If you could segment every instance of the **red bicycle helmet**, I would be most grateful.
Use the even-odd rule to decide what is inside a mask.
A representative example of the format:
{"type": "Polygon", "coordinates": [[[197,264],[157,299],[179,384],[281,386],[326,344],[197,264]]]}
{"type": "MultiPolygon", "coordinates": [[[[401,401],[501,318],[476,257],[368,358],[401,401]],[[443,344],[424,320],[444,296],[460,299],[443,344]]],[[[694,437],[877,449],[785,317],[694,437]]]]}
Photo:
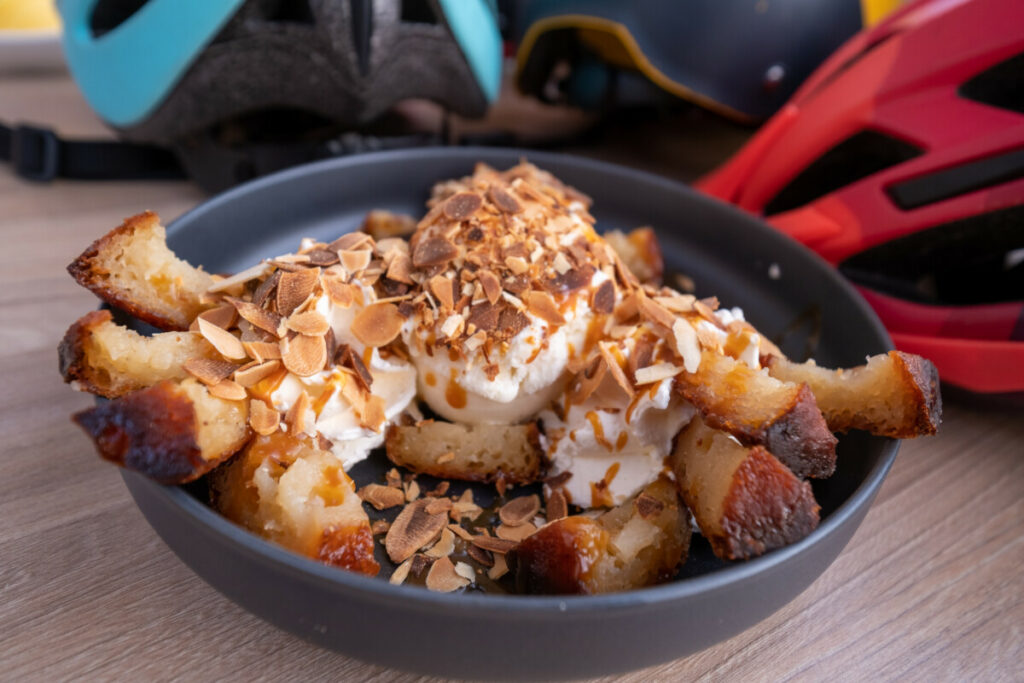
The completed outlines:
{"type": "Polygon", "coordinates": [[[946,381],[978,393],[1024,392],[1024,4],[1018,0],[920,0],[905,7],[874,28],[856,35],[814,73],[789,102],[732,159],[697,183],[701,190],[765,217],[771,224],[817,251],[852,280],[888,327],[898,348],[932,358],[946,381]]]}

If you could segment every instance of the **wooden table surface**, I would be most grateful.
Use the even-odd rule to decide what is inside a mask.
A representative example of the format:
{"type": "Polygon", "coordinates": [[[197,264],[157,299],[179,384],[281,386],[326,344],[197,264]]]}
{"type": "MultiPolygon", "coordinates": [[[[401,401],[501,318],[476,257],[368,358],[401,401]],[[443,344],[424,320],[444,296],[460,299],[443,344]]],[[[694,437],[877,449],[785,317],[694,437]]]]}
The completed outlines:
{"type": "MultiPolygon", "coordinates": [[[[150,208],[169,221],[205,198],[188,183],[90,183],[65,181],[43,186],[22,181],[0,164],[0,232],[6,245],[0,254],[0,405],[0,680],[286,679],[420,680],[415,676],[367,664],[316,648],[248,614],[203,583],[164,546],[134,506],[114,467],[100,461],[69,415],[91,403],[91,397],[71,391],[58,376],[55,347],[67,326],[97,302],[67,276],[65,266],[92,240],[131,214],[150,208]]],[[[948,401],[938,437],[906,442],[868,517],[840,557],[808,590],[763,623],[696,655],[624,676],[620,680],[1024,680],[1024,420],[1018,408],[978,408],[966,399],[948,401]]],[[[106,134],[65,76],[0,77],[0,120],[46,123],[68,136],[106,134]]],[[[631,156],[621,143],[599,153],[664,170],[672,158],[648,145],[653,161],[631,156]]],[[[703,137],[681,126],[680,139],[698,145],[703,137]]],[[[737,144],[735,133],[725,132],[726,146],[737,144]]]]}

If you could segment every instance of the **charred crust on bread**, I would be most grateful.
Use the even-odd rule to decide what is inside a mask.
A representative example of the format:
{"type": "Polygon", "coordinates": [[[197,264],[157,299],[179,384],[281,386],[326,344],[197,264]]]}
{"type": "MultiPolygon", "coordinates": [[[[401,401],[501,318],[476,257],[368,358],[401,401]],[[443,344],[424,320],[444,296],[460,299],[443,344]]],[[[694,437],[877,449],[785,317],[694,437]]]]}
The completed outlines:
{"type": "Polygon", "coordinates": [[[906,438],[911,436],[932,435],[936,433],[941,422],[942,404],[938,370],[932,362],[919,356],[898,351],[891,351],[890,355],[897,364],[908,390],[916,396],[913,426],[910,430],[895,430],[885,435],[895,438],[906,438]]]}
{"type": "Polygon", "coordinates": [[[589,573],[608,544],[608,534],[596,521],[580,516],[572,516],[550,523],[524,540],[505,556],[510,568],[515,574],[517,591],[529,594],[584,594],[591,593],[589,573]]]}
{"type": "Polygon", "coordinates": [[[721,522],[724,535],[708,538],[717,557],[730,560],[747,559],[801,540],[817,527],[819,520],[819,509],[808,482],[799,480],[776,458],[763,447],[755,446],[734,473],[732,482],[722,507],[723,515],[721,522]]]}
{"type": "Polygon", "coordinates": [[[763,443],[769,451],[799,478],[828,478],[835,472],[837,438],[831,433],[816,403],[813,393],[806,384],[802,384],[790,408],[755,436],[756,443],[763,443]]]}
{"type": "Polygon", "coordinates": [[[92,330],[112,320],[112,314],[106,310],[96,310],[85,315],[70,326],[58,346],[59,369],[65,383],[78,382],[83,389],[95,394],[106,395],[106,387],[88,365],[85,344],[92,330]]]}
{"type": "Polygon", "coordinates": [[[196,436],[196,414],[193,404],[180,388],[173,381],[165,381],[154,386],[96,406],[73,416],[73,420],[80,425],[93,440],[100,456],[121,466],[145,475],[163,484],[178,484],[192,481],[211,469],[217,463],[204,461],[196,436]]]}
{"type": "Polygon", "coordinates": [[[317,559],[327,564],[369,576],[376,576],[381,568],[374,558],[374,540],[372,531],[367,524],[339,528],[335,527],[325,529],[318,544],[317,559]]]}

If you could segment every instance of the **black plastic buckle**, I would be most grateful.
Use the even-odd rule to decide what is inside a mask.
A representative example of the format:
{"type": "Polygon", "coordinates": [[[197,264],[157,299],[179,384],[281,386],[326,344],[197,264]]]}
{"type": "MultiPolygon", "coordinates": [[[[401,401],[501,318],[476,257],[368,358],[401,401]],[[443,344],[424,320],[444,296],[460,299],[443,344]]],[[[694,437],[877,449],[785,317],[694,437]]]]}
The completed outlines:
{"type": "Polygon", "coordinates": [[[13,171],[25,179],[42,182],[51,181],[58,176],[59,166],[60,142],[53,130],[24,125],[19,125],[12,131],[10,148],[13,171]]]}

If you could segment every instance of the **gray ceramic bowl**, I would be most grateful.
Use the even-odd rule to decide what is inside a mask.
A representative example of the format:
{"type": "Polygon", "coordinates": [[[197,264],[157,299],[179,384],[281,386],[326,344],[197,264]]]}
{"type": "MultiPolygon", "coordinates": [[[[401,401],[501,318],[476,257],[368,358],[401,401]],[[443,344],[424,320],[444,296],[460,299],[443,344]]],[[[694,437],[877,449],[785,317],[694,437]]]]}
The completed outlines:
{"type": "MultiPolygon", "coordinates": [[[[674,581],[650,589],[592,597],[542,597],[436,593],[340,571],[290,553],[230,523],[211,510],[194,490],[161,486],[126,471],[124,480],[148,521],[175,553],[206,581],[235,602],[272,623],[314,643],[371,662],[418,672],[463,677],[538,679],[579,677],[620,672],[688,655],[742,631],[770,615],[810,585],[839,554],[861,522],[895,457],[899,442],[855,433],[841,437],[837,475],[813,485],[823,513],[821,526],[803,541],[749,562],[728,564],[715,560],[706,542],[697,536],[689,560],[674,581]]],[[[173,223],[168,230],[170,246],[183,257],[212,271],[236,271],[266,257],[293,250],[303,235],[329,239],[357,227],[368,210],[378,207],[420,215],[431,184],[438,180],[468,174],[476,160],[506,168],[525,156],[593,197],[598,229],[656,226],[669,269],[692,276],[701,295],[716,294],[726,306],[739,305],[765,334],[780,337],[785,351],[796,356],[817,336],[815,358],[827,365],[856,365],[868,355],[890,349],[890,340],[872,311],[836,273],[816,256],[747,215],[660,177],[586,159],[517,150],[436,148],[375,154],[327,161],[282,172],[215,197],[173,223]]]]}

